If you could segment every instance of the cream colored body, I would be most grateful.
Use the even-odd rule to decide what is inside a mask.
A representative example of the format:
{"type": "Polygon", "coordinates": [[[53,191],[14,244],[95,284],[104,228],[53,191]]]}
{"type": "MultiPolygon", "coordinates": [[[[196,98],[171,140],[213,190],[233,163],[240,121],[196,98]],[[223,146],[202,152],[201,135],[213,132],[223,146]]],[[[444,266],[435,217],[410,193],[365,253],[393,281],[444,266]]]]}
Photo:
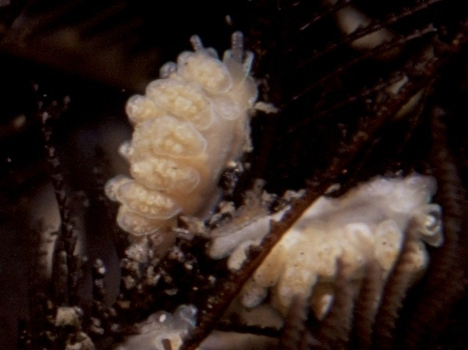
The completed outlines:
{"type": "Polygon", "coordinates": [[[107,197],[122,203],[116,221],[125,231],[138,236],[152,233],[171,224],[178,213],[203,216],[217,199],[219,191],[217,185],[222,172],[230,162],[237,161],[245,150],[250,148],[249,110],[253,107],[258,94],[255,82],[249,74],[252,57],[251,53],[243,51],[241,32],[233,33],[233,47],[224,54],[223,62],[219,60],[213,49],[203,47],[198,36],[191,39],[196,52],[183,52],[178,57],[177,63],[168,63],[161,68],[162,78],[148,84],[145,96],[137,95],[129,99],[126,109],[128,115],[135,128],[132,140],[122,145],[120,151],[129,160],[132,178],[117,176],[106,184],[107,197]]]}
{"type": "MultiPolygon", "coordinates": [[[[270,292],[272,305],[284,315],[295,295],[300,295],[307,299],[311,298],[312,305],[318,317],[322,317],[326,312],[333,298],[333,283],[336,277],[338,258],[343,264],[346,278],[357,285],[363,277],[366,264],[372,262],[380,265],[383,281],[387,278],[400,252],[406,228],[411,220],[415,220],[420,240],[410,243],[415,245],[411,264],[408,272],[414,281],[428,265],[428,255],[423,241],[433,246],[442,245],[441,209],[439,205],[429,203],[436,189],[435,180],[430,177],[414,174],[405,178],[388,179],[384,178],[376,178],[351,190],[340,198],[332,198],[322,197],[312,204],[302,216],[282,238],[269,254],[243,288],[241,295],[242,303],[249,308],[260,304],[270,292]]],[[[227,227],[220,227],[212,233],[212,243],[208,250],[210,256],[217,259],[229,256],[228,267],[233,270],[239,269],[246,257],[245,251],[251,246],[261,244],[262,239],[269,231],[271,219],[280,221],[284,211],[272,215],[256,216],[248,222],[227,227]]]]}

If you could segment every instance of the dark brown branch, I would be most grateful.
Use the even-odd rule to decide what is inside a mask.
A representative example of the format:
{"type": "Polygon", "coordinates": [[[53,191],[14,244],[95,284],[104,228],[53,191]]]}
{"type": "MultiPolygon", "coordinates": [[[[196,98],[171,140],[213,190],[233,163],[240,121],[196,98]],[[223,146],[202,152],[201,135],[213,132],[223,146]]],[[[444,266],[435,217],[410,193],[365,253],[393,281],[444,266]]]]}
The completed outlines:
{"type": "Polygon", "coordinates": [[[424,28],[415,30],[409,34],[400,36],[387,43],[377,46],[352,59],[346,63],[338,67],[337,68],[309,86],[298,94],[293,97],[292,102],[306,95],[315,88],[322,85],[329,80],[338,75],[344,72],[367,59],[371,58],[375,56],[389,51],[397,47],[401,46],[410,41],[421,38],[425,35],[436,32],[436,29],[431,23],[424,28]]]}
{"type": "Polygon", "coordinates": [[[405,346],[409,349],[417,349],[435,339],[445,324],[450,308],[459,297],[465,285],[463,268],[466,261],[460,246],[460,236],[464,228],[463,224],[466,214],[466,195],[459,177],[454,157],[448,147],[447,130],[446,126],[442,119],[446,118],[446,113],[439,107],[435,107],[432,113],[432,126],[433,148],[431,162],[434,169],[434,174],[438,181],[439,190],[438,198],[442,208],[442,215],[444,227],[444,244],[436,252],[427,275],[424,295],[415,311],[407,331],[405,346]]]}
{"type": "Polygon", "coordinates": [[[308,305],[307,301],[303,296],[299,295],[295,295],[293,298],[287,314],[285,318],[285,323],[282,331],[282,335],[280,339],[280,350],[295,350],[299,349],[305,329],[305,323],[308,317],[308,305]]]}
{"type": "Polygon", "coordinates": [[[241,333],[248,334],[278,338],[280,335],[280,330],[276,328],[272,327],[264,327],[252,325],[246,325],[220,322],[216,324],[215,329],[219,331],[241,333]]]}
{"type": "Polygon", "coordinates": [[[361,284],[361,287],[355,302],[355,307],[354,328],[357,348],[361,350],[366,350],[371,349],[373,328],[375,320],[376,310],[376,301],[379,299],[383,289],[382,270],[378,262],[376,261],[370,261],[366,266],[364,278],[361,284]]]}
{"type": "Polygon", "coordinates": [[[317,54],[302,62],[300,67],[303,67],[323,56],[333,51],[340,46],[348,44],[355,40],[363,37],[374,32],[387,27],[392,24],[396,23],[408,16],[413,15],[418,12],[424,10],[428,8],[432,5],[443,0],[428,0],[430,1],[419,3],[421,4],[417,5],[410,9],[405,8],[398,14],[393,15],[388,17],[385,21],[376,20],[372,22],[369,26],[357,30],[351,34],[345,37],[342,41],[337,44],[330,45],[325,48],[317,53],[317,54]]]}
{"type": "Polygon", "coordinates": [[[320,13],[316,14],[314,14],[312,18],[306,23],[300,26],[300,31],[303,31],[309,28],[309,27],[323,18],[331,14],[336,12],[340,9],[352,3],[353,0],[339,0],[335,5],[327,7],[325,10],[320,13]]]}
{"type": "Polygon", "coordinates": [[[345,273],[346,265],[339,259],[337,262],[336,280],[334,286],[334,295],[332,304],[329,311],[321,322],[317,338],[320,344],[319,348],[336,349],[345,349],[348,343],[352,320],[353,320],[354,296],[353,288],[345,273]]]}
{"type": "Polygon", "coordinates": [[[53,279],[57,282],[57,293],[61,295],[62,303],[76,305],[78,296],[77,296],[80,262],[80,258],[75,255],[76,237],[66,190],[61,163],[57,155],[56,149],[51,140],[53,130],[51,124],[52,120],[57,118],[67,109],[69,101],[67,96],[61,106],[55,101],[45,108],[39,105],[39,111],[42,124],[42,131],[44,138],[44,147],[46,151],[46,158],[49,165],[50,175],[59,209],[61,224],[56,244],[55,250],[54,265],[56,259],[58,264],[54,268],[55,272],[60,274],[53,279]],[[62,278],[62,273],[67,280],[66,286],[62,286],[59,282],[62,278]]]}
{"type": "Polygon", "coordinates": [[[411,270],[414,263],[414,256],[417,252],[419,248],[416,227],[416,223],[412,220],[405,231],[405,234],[399,256],[385,286],[379,308],[374,325],[374,335],[375,343],[378,349],[389,350],[393,348],[394,344],[394,333],[397,321],[402,304],[413,277],[411,270]]]}

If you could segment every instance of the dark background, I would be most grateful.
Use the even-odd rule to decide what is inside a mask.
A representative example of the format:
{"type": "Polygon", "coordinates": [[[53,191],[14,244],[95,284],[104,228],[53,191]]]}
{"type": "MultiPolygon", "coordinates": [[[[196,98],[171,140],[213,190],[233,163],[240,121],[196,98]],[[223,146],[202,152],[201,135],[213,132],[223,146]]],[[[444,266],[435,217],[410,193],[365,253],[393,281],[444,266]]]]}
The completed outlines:
{"type": "MultiPolygon", "coordinates": [[[[181,51],[190,49],[189,37],[197,33],[207,46],[212,46],[221,53],[228,48],[231,33],[236,30],[244,31],[248,48],[256,53],[254,72],[259,81],[262,100],[270,100],[283,109],[281,115],[267,116],[260,113],[252,120],[254,152],[246,158],[253,165],[243,180],[245,189],[254,178],[266,178],[267,190],[280,194],[288,188],[303,188],[306,181],[317,181],[332,160],[348,155],[351,150],[346,147],[365,118],[372,121],[373,105],[382,95],[378,89],[372,94],[364,95],[365,89],[389,80],[394,72],[415,69],[418,52],[430,43],[434,36],[424,34],[407,44],[398,59],[383,62],[373,57],[362,58],[345,43],[321,57],[315,56],[344,40],[331,16],[315,17],[323,8],[320,1],[161,1],[153,12],[153,4],[145,1],[38,0],[30,1],[0,1],[0,349],[15,349],[17,321],[28,314],[28,283],[33,279],[44,280],[40,270],[29,269],[37,244],[31,243],[31,230],[38,231],[40,218],[46,227],[57,221],[57,211],[44,154],[44,143],[38,111],[40,106],[69,97],[68,109],[54,122],[53,142],[57,147],[63,173],[74,200],[89,258],[104,258],[111,273],[108,279],[118,284],[118,265],[114,248],[106,228],[110,223],[89,199],[99,197],[102,182],[114,175],[126,171],[126,165],[116,153],[119,143],[131,137],[131,128],[124,113],[125,100],[134,93],[142,93],[147,83],[158,77],[159,67],[168,60],[174,60],[181,51]],[[96,175],[96,167],[105,164],[105,173],[96,175]],[[357,57],[359,62],[351,67],[345,66],[357,57]]],[[[434,76],[437,82],[421,114],[388,123],[371,140],[370,147],[358,150],[356,160],[344,169],[337,181],[346,189],[375,175],[390,175],[415,171],[431,174],[429,150],[433,141],[430,134],[429,117],[431,108],[438,103],[448,111],[448,137],[465,189],[468,175],[468,118],[467,48],[463,47],[451,57],[434,76]]],[[[442,1],[427,9],[405,17],[389,26],[404,37],[432,22],[443,41],[459,30],[459,23],[467,18],[468,6],[465,1],[442,1]]],[[[355,5],[377,21],[384,21],[392,14],[420,3],[411,1],[383,1],[355,0],[355,5]]],[[[467,322],[458,314],[453,329],[461,334],[467,322]]]]}

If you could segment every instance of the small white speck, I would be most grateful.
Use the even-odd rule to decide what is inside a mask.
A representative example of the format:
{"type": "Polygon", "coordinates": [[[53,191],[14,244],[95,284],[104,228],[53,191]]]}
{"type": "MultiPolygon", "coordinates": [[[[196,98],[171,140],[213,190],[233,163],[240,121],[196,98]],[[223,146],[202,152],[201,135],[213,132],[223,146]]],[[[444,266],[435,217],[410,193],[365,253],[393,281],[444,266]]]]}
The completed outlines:
{"type": "Polygon", "coordinates": [[[13,122],[11,122],[14,128],[18,129],[22,127],[25,124],[26,120],[26,116],[24,115],[20,115],[18,116],[11,121],[13,122]]]}

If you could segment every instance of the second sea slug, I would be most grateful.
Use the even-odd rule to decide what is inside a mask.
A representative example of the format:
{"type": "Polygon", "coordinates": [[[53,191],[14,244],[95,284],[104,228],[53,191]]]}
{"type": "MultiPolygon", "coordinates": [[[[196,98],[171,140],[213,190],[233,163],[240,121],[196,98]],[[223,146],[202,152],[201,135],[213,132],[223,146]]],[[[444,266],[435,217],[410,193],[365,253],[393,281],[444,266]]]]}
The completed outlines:
{"type": "MultiPolygon", "coordinates": [[[[321,197],[310,206],[301,217],[283,236],[244,286],[240,296],[241,302],[248,308],[257,306],[270,294],[269,300],[273,307],[285,315],[293,299],[297,295],[309,301],[318,318],[322,318],[326,313],[334,296],[333,283],[336,279],[338,259],[344,267],[343,273],[348,280],[358,283],[364,276],[366,264],[371,262],[380,266],[382,281],[386,280],[400,253],[409,222],[413,222],[416,238],[412,243],[413,251],[407,271],[413,282],[421,276],[428,264],[429,256],[424,243],[438,248],[443,242],[441,206],[430,202],[437,188],[434,177],[412,174],[404,178],[389,178],[377,177],[352,189],[339,198],[321,197]]],[[[251,214],[243,223],[241,217],[211,232],[212,241],[207,253],[211,258],[218,259],[228,257],[227,265],[230,270],[236,271],[243,265],[248,247],[258,245],[270,230],[271,220],[280,221],[286,209],[270,215],[257,209],[258,215],[251,214]]],[[[247,205],[249,213],[253,213],[252,205],[247,205]]]]}

